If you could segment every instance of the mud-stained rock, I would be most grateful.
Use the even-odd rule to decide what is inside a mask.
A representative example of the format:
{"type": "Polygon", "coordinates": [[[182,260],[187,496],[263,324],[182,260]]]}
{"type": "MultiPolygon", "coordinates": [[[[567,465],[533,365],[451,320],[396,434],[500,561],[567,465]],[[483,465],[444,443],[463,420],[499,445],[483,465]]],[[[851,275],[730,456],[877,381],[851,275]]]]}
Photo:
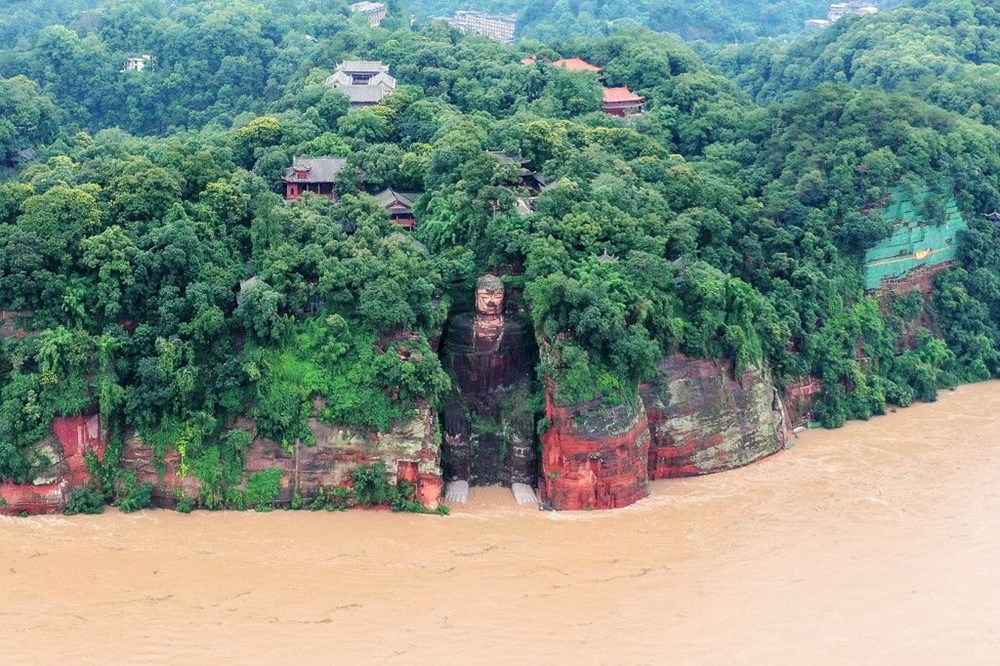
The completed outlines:
{"type": "MultiPolygon", "coordinates": [[[[390,472],[390,482],[407,481],[414,484],[417,496],[428,509],[437,509],[443,487],[440,466],[440,449],[435,411],[427,405],[413,411],[411,418],[397,423],[386,433],[366,432],[324,424],[314,418],[308,423],[316,444],[295,443],[283,444],[260,437],[252,420],[244,418],[238,420],[234,427],[248,431],[254,436],[252,445],[245,454],[243,488],[252,474],[275,468],[283,471],[276,504],[287,507],[297,495],[307,501],[318,494],[320,487],[348,486],[352,484],[354,470],[360,465],[383,461],[390,472]]],[[[180,459],[175,447],[168,446],[162,461],[157,462],[153,446],[134,436],[127,439],[121,465],[136,472],[139,482],[150,482],[154,484],[153,501],[155,506],[174,507],[180,498],[198,499],[201,485],[194,473],[180,474],[180,459]]]]}
{"type": "Polygon", "coordinates": [[[296,492],[303,498],[315,496],[321,487],[348,486],[352,484],[354,470],[360,465],[383,461],[390,472],[390,482],[406,481],[414,484],[418,496],[427,508],[437,509],[443,485],[439,463],[440,455],[435,411],[426,405],[414,411],[412,418],[397,423],[386,433],[370,433],[325,424],[315,419],[310,420],[309,426],[316,444],[293,443],[286,446],[257,437],[246,458],[247,475],[272,468],[279,468],[284,472],[278,502],[290,502],[296,492]]]}
{"type": "Polygon", "coordinates": [[[35,445],[33,451],[37,459],[48,461],[38,471],[32,482],[26,484],[0,483],[0,514],[10,515],[59,513],[65,509],[74,490],[83,486],[92,479],[86,464],[87,453],[92,451],[102,460],[106,447],[99,416],[94,416],[58,417],[53,422],[51,435],[35,445]]]}
{"type": "Polygon", "coordinates": [[[737,468],[773,454],[784,448],[786,433],[783,405],[777,390],[763,372],[751,367],[735,378],[732,363],[711,360],[693,359],[679,353],[659,361],[655,379],[640,388],[648,417],[651,439],[649,455],[649,478],[654,479],[700,475],[737,468]]]}
{"type": "Polygon", "coordinates": [[[34,314],[31,310],[0,310],[0,339],[12,337],[22,338],[26,336],[30,333],[30,322],[34,314]]]}
{"type": "Polygon", "coordinates": [[[809,423],[815,420],[814,409],[815,398],[822,392],[822,385],[819,379],[814,377],[802,377],[788,383],[784,393],[784,404],[786,412],[786,422],[792,430],[808,427],[809,423]]]}
{"type": "Polygon", "coordinates": [[[626,506],[648,495],[648,465],[650,437],[645,410],[637,398],[634,404],[608,405],[599,401],[569,406],[558,405],[553,398],[553,389],[551,385],[546,390],[548,429],[541,435],[544,488],[541,498],[556,510],[608,509],[626,506]]]}
{"type": "Polygon", "coordinates": [[[121,467],[135,472],[138,483],[150,483],[154,486],[151,498],[152,505],[159,508],[175,508],[181,499],[198,499],[201,483],[194,474],[181,474],[181,459],[176,447],[168,446],[159,461],[154,445],[144,440],[138,433],[126,437],[121,456],[121,467]]]}

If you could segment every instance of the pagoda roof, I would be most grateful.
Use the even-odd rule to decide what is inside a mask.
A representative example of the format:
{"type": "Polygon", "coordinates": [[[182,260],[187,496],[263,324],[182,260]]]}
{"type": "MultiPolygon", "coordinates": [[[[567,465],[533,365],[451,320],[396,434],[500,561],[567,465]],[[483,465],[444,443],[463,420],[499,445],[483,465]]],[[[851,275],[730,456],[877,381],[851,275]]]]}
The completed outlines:
{"type": "Polygon", "coordinates": [[[605,103],[636,102],[636,103],[645,101],[645,97],[641,96],[635,94],[626,87],[612,87],[603,89],[603,100],[605,103]]]}
{"type": "Polygon", "coordinates": [[[582,59],[574,57],[575,58],[564,59],[562,58],[553,62],[553,66],[564,68],[571,71],[587,71],[598,72],[602,71],[602,68],[589,63],[582,59]]]}
{"type": "Polygon", "coordinates": [[[388,71],[388,66],[380,61],[354,60],[346,60],[337,65],[337,71],[357,73],[375,73],[388,71]]]}
{"type": "Polygon", "coordinates": [[[317,158],[299,157],[293,157],[292,166],[286,169],[284,178],[285,182],[326,183],[336,182],[339,174],[347,165],[347,160],[343,158],[321,157],[317,158]],[[306,178],[298,178],[295,174],[306,172],[306,178]]]}
{"type": "Polygon", "coordinates": [[[412,210],[415,200],[422,194],[418,192],[398,192],[389,188],[373,196],[385,207],[389,206],[396,202],[408,209],[412,210]]]}

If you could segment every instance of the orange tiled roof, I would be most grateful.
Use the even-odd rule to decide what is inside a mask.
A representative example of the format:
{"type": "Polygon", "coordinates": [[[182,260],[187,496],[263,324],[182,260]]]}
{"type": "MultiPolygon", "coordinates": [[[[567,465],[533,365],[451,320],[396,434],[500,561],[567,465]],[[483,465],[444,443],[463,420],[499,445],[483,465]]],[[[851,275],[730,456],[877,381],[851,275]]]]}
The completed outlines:
{"type": "Polygon", "coordinates": [[[579,58],[571,58],[567,59],[560,59],[553,62],[554,66],[566,68],[571,71],[587,71],[598,72],[602,71],[602,68],[591,64],[579,58]]]}
{"type": "Polygon", "coordinates": [[[532,65],[536,63],[537,59],[537,55],[533,54],[521,60],[521,63],[525,65],[532,65]]]}
{"type": "Polygon", "coordinates": [[[646,101],[644,97],[636,95],[630,91],[627,87],[614,87],[610,88],[604,88],[603,95],[604,103],[627,102],[641,102],[646,101]]]}

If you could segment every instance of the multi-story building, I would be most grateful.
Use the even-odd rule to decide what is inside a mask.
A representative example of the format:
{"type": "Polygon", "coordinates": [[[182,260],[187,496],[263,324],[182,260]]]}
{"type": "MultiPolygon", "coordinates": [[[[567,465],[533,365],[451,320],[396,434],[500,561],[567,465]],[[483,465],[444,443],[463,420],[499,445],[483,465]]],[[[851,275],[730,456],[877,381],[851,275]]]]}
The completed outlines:
{"type": "Polygon", "coordinates": [[[378,27],[387,14],[387,4],[380,2],[363,1],[349,5],[349,9],[354,12],[366,14],[370,27],[378,27]]]}
{"type": "Polygon", "coordinates": [[[455,13],[454,17],[449,20],[450,25],[465,33],[482,35],[501,43],[510,43],[514,42],[515,27],[518,18],[518,14],[502,15],[496,15],[483,12],[468,10],[460,10],[455,13]]]}
{"type": "Polygon", "coordinates": [[[602,110],[609,115],[625,118],[641,114],[644,110],[646,99],[642,96],[636,95],[626,87],[606,87],[603,91],[603,97],[602,110]]]}
{"type": "Polygon", "coordinates": [[[388,74],[388,66],[378,61],[344,61],[338,65],[336,71],[324,82],[329,86],[344,93],[349,97],[352,107],[358,108],[376,104],[386,95],[395,90],[396,80],[388,74]]]}

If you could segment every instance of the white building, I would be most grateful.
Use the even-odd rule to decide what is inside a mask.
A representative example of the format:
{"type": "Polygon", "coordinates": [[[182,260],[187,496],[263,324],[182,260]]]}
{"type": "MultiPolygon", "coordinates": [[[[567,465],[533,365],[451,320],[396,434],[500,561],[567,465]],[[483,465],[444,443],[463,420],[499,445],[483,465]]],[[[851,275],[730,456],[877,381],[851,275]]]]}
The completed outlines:
{"type": "Polygon", "coordinates": [[[845,2],[843,3],[834,3],[830,5],[827,18],[832,23],[848,15],[865,15],[877,13],[879,11],[876,6],[862,2],[845,2]]]}
{"type": "Polygon", "coordinates": [[[370,27],[378,27],[387,14],[387,4],[380,2],[375,2],[366,1],[359,2],[349,5],[350,11],[366,14],[370,27]]]}
{"type": "Polygon", "coordinates": [[[454,17],[449,20],[450,25],[465,33],[479,34],[501,43],[510,43],[514,42],[515,27],[518,18],[518,14],[502,15],[495,15],[477,11],[461,10],[455,13],[454,17]]]}
{"type": "Polygon", "coordinates": [[[140,56],[127,59],[124,64],[123,68],[120,72],[127,72],[132,71],[141,72],[148,66],[152,65],[153,61],[152,55],[148,54],[144,54],[140,56]]]}

